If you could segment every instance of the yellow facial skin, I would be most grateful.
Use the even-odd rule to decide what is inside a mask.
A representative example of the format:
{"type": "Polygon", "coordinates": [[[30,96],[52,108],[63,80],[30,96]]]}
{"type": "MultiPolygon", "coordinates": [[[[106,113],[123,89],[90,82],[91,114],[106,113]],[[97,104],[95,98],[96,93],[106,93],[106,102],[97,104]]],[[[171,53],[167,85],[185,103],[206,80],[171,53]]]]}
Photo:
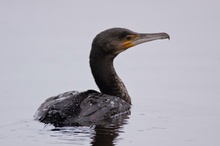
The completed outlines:
{"type": "Polygon", "coordinates": [[[122,45],[122,48],[125,50],[131,47],[135,46],[135,44],[133,42],[138,39],[138,35],[130,35],[126,36],[126,39],[122,45]]]}
{"type": "Polygon", "coordinates": [[[135,46],[135,44],[133,42],[139,38],[138,35],[128,35],[126,38],[126,39],[122,45],[122,48],[126,50],[127,49],[131,47],[135,46]]]}
{"type": "Polygon", "coordinates": [[[123,49],[127,49],[134,46],[135,45],[131,42],[133,41],[128,40],[130,41],[125,41],[122,45],[123,49]]]}

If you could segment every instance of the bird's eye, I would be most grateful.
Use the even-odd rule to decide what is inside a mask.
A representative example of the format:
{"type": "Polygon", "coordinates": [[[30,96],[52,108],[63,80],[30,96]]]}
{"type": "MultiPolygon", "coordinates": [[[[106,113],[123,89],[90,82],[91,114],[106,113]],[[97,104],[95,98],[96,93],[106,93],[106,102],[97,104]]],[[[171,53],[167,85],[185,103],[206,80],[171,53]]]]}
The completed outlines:
{"type": "Polygon", "coordinates": [[[125,38],[127,39],[125,40],[131,40],[132,36],[131,38],[131,35],[127,35],[125,38]]]}

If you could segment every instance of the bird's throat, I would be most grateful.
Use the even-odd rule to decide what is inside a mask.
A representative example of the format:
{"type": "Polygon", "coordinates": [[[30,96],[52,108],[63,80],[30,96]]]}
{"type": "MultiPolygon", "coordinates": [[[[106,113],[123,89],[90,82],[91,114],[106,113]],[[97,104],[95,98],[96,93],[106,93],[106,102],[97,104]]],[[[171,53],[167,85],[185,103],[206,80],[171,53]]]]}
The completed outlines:
{"type": "Polygon", "coordinates": [[[114,57],[97,54],[96,55],[90,54],[90,65],[92,73],[94,77],[95,81],[101,92],[105,94],[119,97],[124,100],[130,104],[131,104],[131,99],[124,84],[115,71],[113,64],[114,57]]]}

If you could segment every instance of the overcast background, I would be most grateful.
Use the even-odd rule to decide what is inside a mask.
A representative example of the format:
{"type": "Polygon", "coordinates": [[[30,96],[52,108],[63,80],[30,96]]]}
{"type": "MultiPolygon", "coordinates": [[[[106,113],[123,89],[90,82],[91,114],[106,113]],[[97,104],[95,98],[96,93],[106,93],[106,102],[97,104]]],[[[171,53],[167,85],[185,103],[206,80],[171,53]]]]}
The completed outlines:
{"type": "MultiPolygon", "coordinates": [[[[144,0],[135,1],[123,0],[102,1],[98,0],[88,1],[60,0],[39,0],[35,1],[25,0],[0,0],[0,116],[0,126],[22,120],[31,120],[37,108],[47,97],[71,90],[83,91],[89,89],[98,90],[91,74],[88,62],[88,58],[92,40],[97,33],[111,27],[124,27],[137,32],[167,32],[172,40],[163,40],[151,42],[134,47],[119,55],[115,61],[116,70],[124,82],[132,98],[133,105],[131,117],[118,141],[118,145],[156,145],[169,145],[218,146],[220,142],[219,138],[220,132],[220,27],[220,1],[216,0],[205,1],[197,0],[156,0],[152,1],[144,0]]],[[[16,139],[9,144],[16,145],[20,139],[25,139],[22,144],[37,145],[40,143],[33,143],[31,138],[28,143],[25,137],[33,131],[19,133],[21,138],[11,137],[10,128],[5,128],[0,134],[0,144],[8,144],[9,139],[16,139]]]]}

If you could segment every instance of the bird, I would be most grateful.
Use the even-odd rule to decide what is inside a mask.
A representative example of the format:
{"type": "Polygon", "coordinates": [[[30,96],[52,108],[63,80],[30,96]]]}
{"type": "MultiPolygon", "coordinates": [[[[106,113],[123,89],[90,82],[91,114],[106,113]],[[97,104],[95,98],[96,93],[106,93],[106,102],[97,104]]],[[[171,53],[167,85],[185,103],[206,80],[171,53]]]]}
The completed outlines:
{"type": "Polygon", "coordinates": [[[124,84],[117,74],[114,67],[113,63],[115,58],[122,52],[136,45],[151,41],[162,39],[170,39],[170,36],[166,33],[163,32],[159,33],[138,33],[125,28],[114,27],[103,31],[96,35],[93,40],[89,57],[89,62],[92,74],[94,78],[95,82],[100,90],[100,92],[93,90],[89,90],[81,92],[75,91],[71,91],[67,92],[48,98],[45,102],[41,104],[34,116],[34,119],[47,124],[51,124],[55,126],[80,126],[103,125],[116,124],[126,115],[130,113],[131,105],[131,98],[124,84]]]}

